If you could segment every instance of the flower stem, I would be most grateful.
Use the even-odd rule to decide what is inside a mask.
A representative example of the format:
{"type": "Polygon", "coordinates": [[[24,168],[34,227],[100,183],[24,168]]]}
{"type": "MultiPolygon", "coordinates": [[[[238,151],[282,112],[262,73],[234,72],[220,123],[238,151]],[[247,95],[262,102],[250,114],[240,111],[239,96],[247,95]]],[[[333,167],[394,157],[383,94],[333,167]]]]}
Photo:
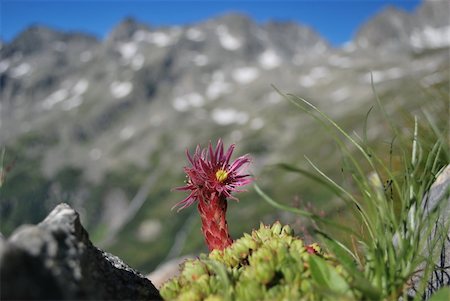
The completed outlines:
{"type": "Polygon", "coordinates": [[[230,236],[228,231],[228,227],[226,219],[227,201],[226,197],[219,197],[214,194],[208,199],[200,200],[198,203],[198,209],[201,217],[202,225],[202,231],[207,245],[210,251],[215,249],[222,250],[232,244],[233,241],[230,236]]]}

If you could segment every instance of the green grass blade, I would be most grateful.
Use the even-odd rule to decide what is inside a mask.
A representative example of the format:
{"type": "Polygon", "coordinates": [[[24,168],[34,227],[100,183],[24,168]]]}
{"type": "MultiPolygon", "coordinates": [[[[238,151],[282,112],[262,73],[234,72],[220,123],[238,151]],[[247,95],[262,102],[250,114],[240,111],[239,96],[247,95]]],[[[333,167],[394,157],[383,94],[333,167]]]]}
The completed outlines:
{"type": "Polygon", "coordinates": [[[260,187],[256,184],[254,184],[254,188],[257,193],[268,203],[274,207],[278,209],[286,211],[291,212],[298,215],[303,216],[324,224],[329,225],[337,229],[339,229],[348,233],[355,236],[355,237],[360,238],[360,235],[353,230],[347,227],[341,225],[330,220],[326,218],[323,218],[317,215],[307,211],[281,204],[277,202],[264,193],[260,187]]]}
{"type": "Polygon", "coordinates": [[[398,131],[396,126],[394,124],[391,117],[390,118],[386,111],[384,106],[381,101],[376,90],[373,80],[373,75],[371,72],[371,83],[372,93],[374,94],[376,102],[384,118],[388,123],[392,132],[393,132],[395,136],[401,136],[398,131]]]}
{"type": "MultiPolygon", "coordinates": [[[[345,131],[332,119],[326,114],[324,113],[311,103],[304,99],[291,94],[286,94],[291,98],[293,98],[299,100],[305,104],[316,112],[321,116],[335,128],[339,132],[355,146],[366,159],[369,163],[371,162],[370,158],[361,145],[355,140],[345,131]]],[[[292,103],[296,103],[295,101],[292,103]]]]}
{"type": "Polygon", "coordinates": [[[292,165],[285,163],[280,163],[275,165],[277,166],[288,171],[301,174],[310,179],[320,184],[338,195],[342,194],[341,193],[341,191],[326,181],[321,177],[317,176],[314,174],[304,169],[296,167],[292,165]]]}
{"type": "Polygon", "coordinates": [[[365,225],[371,236],[372,237],[374,237],[374,232],[371,225],[370,220],[367,214],[364,209],[359,203],[353,196],[353,195],[346,190],[341,186],[339,185],[329,177],[316,166],[309,158],[305,156],[305,158],[317,172],[327,180],[332,185],[342,193],[356,206],[362,217],[365,225]]]}
{"type": "MultiPolygon", "coordinates": [[[[373,110],[373,106],[372,105],[366,114],[366,116],[364,120],[363,131],[363,145],[366,147],[368,146],[368,143],[367,128],[369,116],[372,110],[373,110]]],[[[370,154],[368,150],[366,149],[366,153],[370,156],[370,154]]]]}

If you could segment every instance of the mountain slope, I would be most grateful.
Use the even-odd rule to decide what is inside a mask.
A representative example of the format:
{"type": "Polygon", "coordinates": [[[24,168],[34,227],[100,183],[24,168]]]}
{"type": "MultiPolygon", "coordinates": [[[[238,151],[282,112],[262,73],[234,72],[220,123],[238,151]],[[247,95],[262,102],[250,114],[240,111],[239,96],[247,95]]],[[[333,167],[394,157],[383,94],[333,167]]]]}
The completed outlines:
{"type": "MultiPolygon", "coordinates": [[[[317,124],[297,111],[274,91],[271,85],[305,98],[332,116],[346,128],[361,132],[365,115],[374,103],[371,79],[391,114],[416,113],[425,107],[432,113],[446,113],[437,94],[448,95],[449,61],[449,37],[444,34],[449,24],[442,2],[425,1],[416,13],[410,14],[389,8],[364,25],[351,43],[340,49],[334,49],[312,29],[294,23],[275,22],[259,25],[244,15],[230,14],[189,26],[156,28],[129,18],[117,25],[103,42],[80,33],[64,33],[40,26],[32,27],[1,48],[0,72],[1,92],[1,125],[0,144],[6,145],[6,162],[15,162],[0,194],[1,231],[7,234],[20,223],[40,220],[55,203],[66,200],[80,212],[95,240],[138,267],[149,270],[164,258],[198,251],[202,244],[194,209],[177,214],[169,210],[183,195],[169,190],[183,182],[184,150],[222,137],[227,144],[237,143],[236,156],[248,152],[254,157],[253,170],[262,186],[277,199],[293,203],[299,194],[304,202],[314,201],[315,206],[325,208],[331,196],[309,182],[269,167],[281,161],[302,166],[305,154],[320,162],[324,170],[337,171],[340,157],[332,141],[327,140],[317,124]]],[[[236,234],[251,230],[262,220],[282,219],[292,221],[292,216],[274,212],[251,192],[242,196],[239,204],[230,204],[231,232],[236,234]]],[[[381,123],[374,118],[368,134],[371,140],[389,140],[381,123]]]]}

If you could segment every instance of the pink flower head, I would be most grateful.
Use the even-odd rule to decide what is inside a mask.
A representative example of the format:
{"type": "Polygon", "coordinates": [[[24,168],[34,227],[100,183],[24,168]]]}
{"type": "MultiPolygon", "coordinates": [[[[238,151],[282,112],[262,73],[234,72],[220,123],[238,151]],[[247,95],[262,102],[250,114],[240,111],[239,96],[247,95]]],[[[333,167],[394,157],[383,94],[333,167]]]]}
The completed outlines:
{"type": "Polygon", "coordinates": [[[198,145],[192,157],[187,149],[186,154],[191,165],[184,168],[188,178],[186,186],[175,188],[175,190],[190,191],[190,195],[177,204],[172,208],[179,207],[179,211],[191,205],[197,201],[207,201],[213,197],[238,199],[232,196],[231,192],[243,191],[236,188],[250,183],[254,180],[247,174],[242,174],[244,167],[251,161],[248,155],[241,156],[230,164],[230,159],[235,146],[233,143],[224,153],[224,147],[221,139],[219,139],[214,150],[209,142],[209,147],[202,149],[198,145]]]}

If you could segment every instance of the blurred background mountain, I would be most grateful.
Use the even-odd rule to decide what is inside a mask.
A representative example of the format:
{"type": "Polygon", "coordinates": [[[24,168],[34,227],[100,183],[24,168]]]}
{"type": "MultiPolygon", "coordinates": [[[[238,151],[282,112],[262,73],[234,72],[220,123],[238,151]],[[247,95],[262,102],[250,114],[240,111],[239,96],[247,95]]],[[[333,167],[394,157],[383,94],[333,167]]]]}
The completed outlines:
{"type": "MultiPolygon", "coordinates": [[[[294,22],[273,21],[261,24],[241,13],[230,13],[189,25],[154,27],[131,18],[124,19],[103,39],[83,33],[67,32],[40,25],[31,26],[10,41],[1,43],[0,77],[1,93],[0,145],[6,150],[3,162],[6,178],[0,190],[0,231],[6,236],[20,224],[39,222],[58,202],[67,202],[77,209],[94,242],[109,251],[121,257],[133,267],[149,272],[162,262],[183,255],[206,251],[200,232],[200,221],[193,207],[177,213],[169,209],[185,196],[170,189],[184,184],[183,168],[186,163],[184,151],[222,137],[227,145],[237,143],[236,156],[249,152],[253,158],[252,171],[265,191],[278,200],[288,204],[336,213],[339,206],[327,191],[307,180],[274,167],[283,162],[306,168],[304,154],[326,171],[338,177],[342,159],[332,141],[314,120],[299,111],[277,93],[270,85],[305,98],[329,114],[346,129],[361,134],[366,114],[375,103],[371,85],[371,74],[377,92],[390,114],[401,120],[426,108],[435,118],[448,119],[450,23],[448,1],[425,1],[412,13],[389,6],[361,26],[353,40],[340,47],[333,47],[313,29],[294,22]]],[[[230,230],[235,237],[258,226],[261,220],[268,223],[278,220],[294,224],[299,231],[303,227],[292,215],[277,211],[263,203],[250,186],[249,192],[240,195],[240,203],[229,204],[230,230]]],[[[369,118],[368,138],[388,152],[391,136],[386,135],[386,128],[376,116],[369,118]]]]}

